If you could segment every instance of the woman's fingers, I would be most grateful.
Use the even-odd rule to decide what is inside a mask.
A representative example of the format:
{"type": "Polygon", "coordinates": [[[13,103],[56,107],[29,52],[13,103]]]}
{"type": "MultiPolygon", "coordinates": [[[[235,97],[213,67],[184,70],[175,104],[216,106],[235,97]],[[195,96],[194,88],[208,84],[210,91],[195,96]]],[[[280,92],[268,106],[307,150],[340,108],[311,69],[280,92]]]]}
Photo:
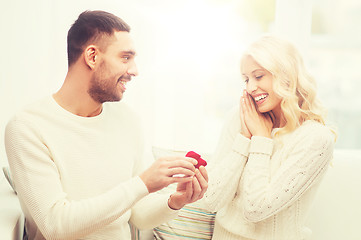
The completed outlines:
{"type": "Polygon", "coordinates": [[[250,94],[247,93],[248,100],[250,104],[250,108],[254,113],[258,113],[258,110],[257,110],[255,102],[253,98],[250,94]]]}
{"type": "Polygon", "coordinates": [[[245,112],[249,112],[252,108],[251,109],[251,104],[249,100],[248,94],[246,90],[244,90],[243,99],[244,97],[245,108],[245,112]]]}

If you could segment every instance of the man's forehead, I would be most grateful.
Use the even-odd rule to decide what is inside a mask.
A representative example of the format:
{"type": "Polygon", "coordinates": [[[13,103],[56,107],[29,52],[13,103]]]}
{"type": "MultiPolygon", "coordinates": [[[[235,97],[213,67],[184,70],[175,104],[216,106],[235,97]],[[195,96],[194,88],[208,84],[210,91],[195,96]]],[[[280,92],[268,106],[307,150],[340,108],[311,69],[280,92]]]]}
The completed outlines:
{"type": "Polygon", "coordinates": [[[130,54],[135,55],[135,50],[133,41],[130,34],[127,32],[124,31],[114,32],[114,41],[110,44],[122,51],[126,52],[130,54]]]}

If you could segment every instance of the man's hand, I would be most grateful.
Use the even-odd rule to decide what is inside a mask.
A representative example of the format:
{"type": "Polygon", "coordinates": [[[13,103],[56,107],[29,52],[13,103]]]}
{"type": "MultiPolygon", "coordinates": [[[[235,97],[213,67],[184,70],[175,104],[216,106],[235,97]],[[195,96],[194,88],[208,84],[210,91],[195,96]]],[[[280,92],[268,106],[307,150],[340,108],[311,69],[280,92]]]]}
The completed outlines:
{"type": "Polygon", "coordinates": [[[195,175],[191,182],[178,183],[176,192],[169,197],[168,203],[169,207],[175,210],[179,210],[187,204],[192,203],[202,198],[208,187],[208,175],[205,167],[200,165],[199,169],[195,169],[195,175]]]}
{"type": "Polygon", "coordinates": [[[170,184],[175,183],[180,183],[184,184],[188,182],[192,182],[193,178],[195,174],[195,166],[198,162],[194,159],[185,157],[164,157],[157,160],[146,170],[140,175],[140,177],[146,186],[149,193],[155,192],[162,189],[170,184]],[[181,174],[183,176],[178,176],[181,174]],[[174,175],[179,175],[175,177],[174,175]]]}

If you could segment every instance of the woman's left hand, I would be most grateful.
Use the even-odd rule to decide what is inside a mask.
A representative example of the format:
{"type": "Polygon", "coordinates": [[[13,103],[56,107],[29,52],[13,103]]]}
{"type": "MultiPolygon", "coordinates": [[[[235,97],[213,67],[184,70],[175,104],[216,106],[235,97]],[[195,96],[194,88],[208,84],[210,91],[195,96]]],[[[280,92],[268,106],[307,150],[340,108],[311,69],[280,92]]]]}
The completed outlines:
{"type": "Polygon", "coordinates": [[[271,132],[273,127],[273,123],[269,113],[260,113],[257,109],[254,102],[253,98],[245,91],[242,97],[242,108],[243,112],[244,120],[248,128],[252,135],[253,136],[261,136],[271,138],[271,132]]]}

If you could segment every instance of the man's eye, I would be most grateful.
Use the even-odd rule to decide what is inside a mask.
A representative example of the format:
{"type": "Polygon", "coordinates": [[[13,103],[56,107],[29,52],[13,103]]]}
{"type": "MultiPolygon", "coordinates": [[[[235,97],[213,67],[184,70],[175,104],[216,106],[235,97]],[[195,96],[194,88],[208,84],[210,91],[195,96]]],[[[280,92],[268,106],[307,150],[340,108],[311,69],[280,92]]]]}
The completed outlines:
{"type": "Polygon", "coordinates": [[[132,57],[128,55],[125,56],[122,56],[122,59],[126,60],[126,61],[130,59],[132,57]]]}

